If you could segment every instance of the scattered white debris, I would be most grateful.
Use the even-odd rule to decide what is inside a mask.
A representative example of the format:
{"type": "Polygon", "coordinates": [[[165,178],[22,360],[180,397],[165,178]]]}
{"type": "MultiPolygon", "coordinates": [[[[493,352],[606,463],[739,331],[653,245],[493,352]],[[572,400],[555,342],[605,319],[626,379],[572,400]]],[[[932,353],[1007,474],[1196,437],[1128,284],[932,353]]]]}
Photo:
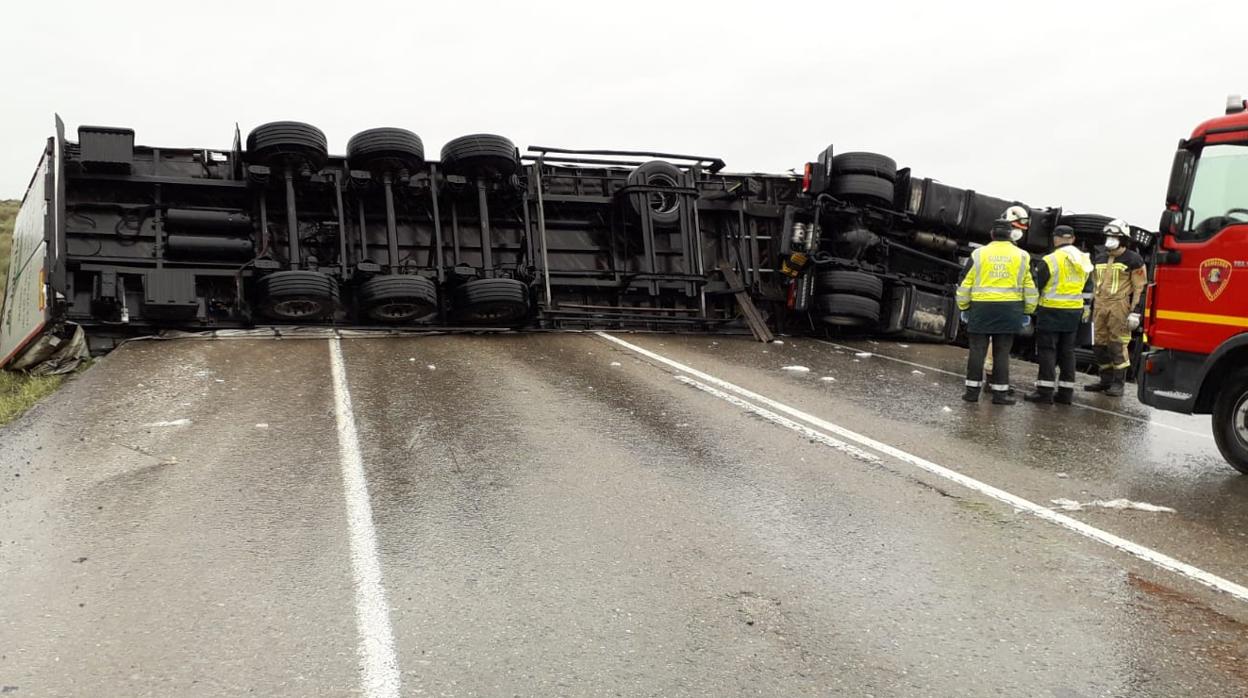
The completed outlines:
{"type": "Polygon", "coordinates": [[[1110,500],[1095,500],[1083,503],[1070,499],[1060,498],[1051,500],[1052,504],[1057,508],[1067,511],[1077,511],[1096,507],[1117,510],[1136,510],[1149,512],[1176,513],[1174,508],[1142,502],[1136,502],[1122,498],[1110,500]]]}
{"type": "Polygon", "coordinates": [[[920,376],[924,375],[922,371],[916,369],[911,372],[914,375],[918,375],[920,376]]]}
{"type": "Polygon", "coordinates": [[[837,380],[835,377],[829,376],[824,376],[820,378],[820,380],[826,382],[834,382],[837,380]]]}
{"type": "Polygon", "coordinates": [[[948,406],[944,406],[943,408],[942,406],[942,412],[943,412],[947,413],[952,412],[952,408],[948,406]]]}
{"type": "Polygon", "coordinates": [[[143,427],[179,427],[188,425],[192,423],[190,419],[184,418],[167,421],[160,421],[144,424],[143,427]]]}
{"type": "Polygon", "coordinates": [[[426,367],[430,370],[436,370],[436,365],[432,364],[430,364],[426,367]]]}
{"type": "Polygon", "coordinates": [[[616,361],[611,361],[610,366],[614,367],[618,367],[622,365],[621,363],[616,361]]]}
{"type": "Polygon", "coordinates": [[[223,383],[226,381],[223,379],[218,379],[220,378],[216,379],[215,378],[215,382],[219,383],[223,383]]]}
{"type": "Polygon", "coordinates": [[[415,362],[417,358],[413,357],[409,357],[409,362],[415,362]]]}
{"type": "Polygon", "coordinates": [[[785,342],[781,340],[773,340],[771,343],[775,345],[781,345],[785,344],[785,342]]]}
{"type": "Polygon", "coordinates": [[[762,354],[763,353],[770,353],[766,350],[763,350],[762,354]]]}
{"type": "Polygon", "coordinates": [[[782,370],[794,372],[799,373],[808,373],[811,369],[805,366],[797,365],[790,365],[788,366],[783,366],[782,370]]]}
{"type": "Polygon", "coordinates": [[[860,359],[855,358],[854,360],[853,358],[853,362],[858,363],[862,362],[860,360],[860,359]]]}
{"type": "Polygon", "coordinates": [[[910,345],[906,344],[898,344],[897,346],[900,348],[906,349],[910,348],[910,345]]]}
{"type": "Polygon", "coordinates": [[[179,462],[177,458],[173,456],[169,456],[162,459],[159,464],[162,465],[175,465],[179,462]]]}
{"type": "Polygon", "coordinates": [[[855,353],[855,356],[859,358],[870,358],[873,354],[869,352],[857,352],[859,353],[855,353]]]}
{"type": "Polygon", "coordinates": [[[1064,472],[1060,472],[1056,474],[1056,477],[1060,479],[1068,479],[1069,477],[1070,476],[1066,473],[1064,472]]]}
{"type": "Polygon", "coordinates": [[[255,428],[260,429],[268,429],[270,424],[266,423],[257,423],[256,425],[255,423],[255,428]]]}
{"type": "Polygon", "coordinates": [[[685,428],[690,426],[689,423],[677,423],[675,426],[679,428],[685,428]]]}

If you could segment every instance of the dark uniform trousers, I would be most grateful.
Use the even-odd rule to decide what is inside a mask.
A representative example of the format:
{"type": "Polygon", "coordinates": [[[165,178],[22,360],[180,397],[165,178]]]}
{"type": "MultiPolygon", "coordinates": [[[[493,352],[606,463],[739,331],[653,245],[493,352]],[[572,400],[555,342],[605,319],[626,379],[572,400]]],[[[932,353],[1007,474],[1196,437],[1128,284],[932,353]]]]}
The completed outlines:
{"type": "Polygon", "coordinates": [[[1039,388],[1075,389],[1076,367],[1075,347],[1076,345],[1077,331],[1066,331],[1036,330],[1036,342],[1039,366],[1038,377],[1035,385],[1039,388]],[[1056,374],[1060,366],[1060,376],[1056,374]]]}
{"type": "Polygon", "coordinates": [[[984,334],[975,333],[968,334],[969,352],[966,382],[968,388],[976,389],[982,386],[984,368],[989,342],[992,346],[993,360],[992,374],[989,381],[990,389],[998,392],[1009,391],[1009,359],[1015,337],[1015,333],[1004,333],[984,334]]]}

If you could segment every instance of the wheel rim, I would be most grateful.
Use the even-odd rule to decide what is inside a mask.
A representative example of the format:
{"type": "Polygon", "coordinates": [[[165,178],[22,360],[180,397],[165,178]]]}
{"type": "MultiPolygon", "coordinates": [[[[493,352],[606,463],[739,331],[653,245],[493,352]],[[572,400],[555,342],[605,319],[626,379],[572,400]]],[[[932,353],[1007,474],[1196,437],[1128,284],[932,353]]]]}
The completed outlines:
{"type": "Polygon", "coordinates": [[[1248,394],[1241,396],[1236,404],[1232,414],[1232,425],[1235,436],[1242,448],[1243,447],[1248,448],[1248,394]]]}
{"type": "MultiPolygon", "coordinates": [[[[661,215],[675,212],[679,206],[679,197],[676,193],[662,192],[652,192],[649,197],[649,205],[652,213],[661,215]]],[[[676,182],[670,176],[659,174],[650,176],[648,183],[652,186],[676,187],[676,182]]]]}
{"type": "Polygon", "coordinates": [[[318,316],[324,311],[324,305],[319,301],[304,299],[293,299],[276,302],[272,307],[272,313],[283,318],[296,319],[301,319],[318,316]]]}
{"type": "Polygon", "coordinates": [[[429,315],[433,310],[426,304],[407,301],[394,301],[375,306],[369,310],[369,314],[372,318],[383,321],[394,322],[412,320],[429,315]]]}

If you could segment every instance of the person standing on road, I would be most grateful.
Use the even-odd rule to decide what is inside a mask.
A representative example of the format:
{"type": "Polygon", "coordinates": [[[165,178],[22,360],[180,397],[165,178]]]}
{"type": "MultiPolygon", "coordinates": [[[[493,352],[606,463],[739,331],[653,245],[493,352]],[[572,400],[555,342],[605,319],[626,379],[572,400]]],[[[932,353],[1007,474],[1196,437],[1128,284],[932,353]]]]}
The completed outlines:
{"type": "Polygon", "coordinates": [[[1105,226],[1105,251],[1097,256],[1095,262],[1092,321],[1094,330],[1094,348],[1099,366],[1099,382],[1084,386],[1085,390],[1116,397],[1123,395],[1127,370],[1130,366],[1129,345],[1133,328],[1139,325],[1139,315],[1133,311],[1138,307],[1146,286],[1146,273],[1143,257],[1126,247],[1130,229],[1122,219],[1115,219],[1105,226]]]}
{"type": "Polygon", "coordinates": [[[1014,339],[1036,308],[1038,295],[1030,269],[1030,255],[1010,242],[1013,225],[1003,219],[994,223],[991,233],[992,242],[973,251],[964,269],[956,294],[958,307],[966,313],[970,347],[963,399],[969,402],[978,402],[983,384],[985,358],[991,341],[995,360],[990,383],[994,404],[1011,405],[1016,403],[1009,395],[1009,357],[1014,339]]]}
{"type": "MultiPolygon", "coordinates": [[[[1007,208],[1002,214],[999,220],[1003,220],[1009,223],[1011,227],[1010,238],[1011,243],[1018,245],[1029,229],[1030,223],[1030,214],[1028,209],[1024,206],[1016,204],[1007,208]]],[[[994,362],[993,343],[989,340],[984,368],[985,374],[988,375],[992,373],[994,362]]],[[[1009,395],[1014,395],[1014,391],[1011,387],[1008,391],[1009,395]]]]}
{"type": "Polygon", "coordinates": [[[1093,263],[1086,254],[1074,246],[1075,234],[1071,227],[1059,224],[1053,232],[1054,251],[1044,257],[1035,274],[1036,285],[1040,292],[1036,321],[1036,340],[1039,368],[1035,391],[1023,397],[1026,401],[1041,404],[1072,404],[1076,378],[1075,345],[1080,324],[1087,319],[1090,309],[1093,263]],[[1060,377],[1055,371],[1060,365],[1060,377]]]}

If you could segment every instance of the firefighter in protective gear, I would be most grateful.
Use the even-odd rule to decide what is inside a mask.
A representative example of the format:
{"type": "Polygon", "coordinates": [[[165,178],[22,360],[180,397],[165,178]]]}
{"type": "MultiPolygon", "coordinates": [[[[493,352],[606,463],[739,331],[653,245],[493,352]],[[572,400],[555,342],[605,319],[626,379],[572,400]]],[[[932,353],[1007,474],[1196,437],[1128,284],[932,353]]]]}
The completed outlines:
{"type": "Polygon", "coordinates": [[[1009,395],[1009,356],[1015,337],[1022,329],[1028,316],[1036,310],[1038,295],[1030,269],[1030,255],[1010,242],[1011,224],[1003,219],[993,224],[990,244],[972,251],[956,293],[958,308],[967,312],[970,347],[963,399],[969,402],[978,402],[983,384],[985,358],[991,341],[995,360],[990,382],[994,404],[1011,405],[1016,403],[1009,395]]]}
{"type": "Polygon", "coordinates": [[[1075,347],[1078,330],[1090,307],[1094,267],[1089,256],[1074,246],[1075,234],[1070,226],[1058,225],[1053,232],[1054,251],[1045,256],[1035,275],[1036,285],[1040,292],[1036,321],[1036,343],[1039,365],[1035,391],[1023,397],[1026,401],[1041,404],[1072,404],[1076,373],[1075,347]]]}
{"type": "MultiPolygon", "coordinates": [[[[998,220],[1008,222],[1011,228],[1009,238],[1011,242],[1017,245],[1028,231],[1030,223],[1030,214],[1028,209],[1024,206],[1016,204],[1007,208],[998,220]]],[[[992,373],[994,362],[993,358],[994,354],[991,341],[990,340],[987,351],[987,357],[984,368],[987,374],[992,373]]],[[[1008,392],[1012,396],[1015,392],[1011,388],[1008,392]]]]}
{"type": "Polygon", "coordinates": [[[1129,344],[1131,340],[1131,323],[1135,308],[1139,307],[1147,281],[1144,260],[1139,254],[1126,248],[1130,227],[1118,218],[1105,225],[1105,251],[1095,258],[1092,320],[1094,331],[1094,348],[1099,366],[1099,382],[1084,386],[1087,391],[1104,393],[1114,397],[1123,395],[1127,370],[1130,366],[1129,344]]]}

